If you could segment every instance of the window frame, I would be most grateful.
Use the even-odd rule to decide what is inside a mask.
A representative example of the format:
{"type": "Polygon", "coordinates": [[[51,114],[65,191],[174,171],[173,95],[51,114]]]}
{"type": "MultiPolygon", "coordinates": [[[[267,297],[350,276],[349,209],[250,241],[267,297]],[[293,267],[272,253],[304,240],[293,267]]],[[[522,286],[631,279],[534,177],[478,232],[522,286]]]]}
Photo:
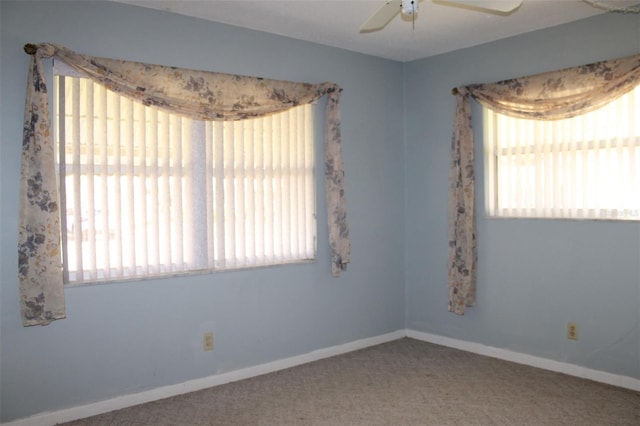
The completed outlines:
{"type": "MultiPolygon", "coordinates": [[[[640,179],[640,162],[632,158],[640,158],[640,125],[632,121],[631,111],[627,112],[629,134],[617,137],[626,141],[621,147],[611,146],[599,135],[586,136],[583,141],[570,140],[552,142],[548,144],[541,143],[533,137],[524,144],[511,144],[511,147],[499,146],[499,130],[495,129],[494,123],[503,120],[514,126],[519,123],[530,122],[526,125],[535,126],[537,121],[510,117],[492,110],[486,106],[480,105],[483,119],[482,148],[484,171],[485,213],[488,218],[509,218],[583,220],[636,221],[640,220],[640,203],[633,205],[617,205],[582,206],[572,205],[560,207],[552,206],[540,206],[535,200],[526,204],[522,201],[504,200],[504,191],[501,195],[501,180],[508,171],[501,174],[500,160],[512,156],[515,161],[524,160],[521,152],[516,159],[513,155],[516,150],[520,150],[531,157],[528,164],[535,169],[542,162],[563,161],[571,165],[570,155],[574,152],[580,152],[586,161],[589,152],[594,152],[605,149],[609,151],[604,155],[593,154],[594,162],[610,157],[615,152],[618,156],[625,148],[631,152],[629,160],[636,180],[640,179]],[[555,144],[558,148],[548,148],[555,144]],[[552,210],[561,210],[560,214],[552,210]],[[529,212],[523,215],[523,210],[529,212]]],[[[635,97],[635,112],[640,112],[640,84],[629,92],[630,96],[635,97]]],[[[562,172],[559,177],[564,180],[577,178],[562,165],[558,166],[562,172]]],[[[541,120],[542,125],[552,126],[565,120],[541,120]]],[[[588,113],[569,120],[580,119],[587,120],[592,113],[588,113]]],[[[511,177],[515,171],[524,175],[521,167],[513,166],[511,177]]],[[[534,189],[522,197],[536,198],[534,189]]],[[[602,110],[613,105],[624,97],[620,97],[601,109],[602,110]]],[[[586,169],[587,165],[572,164],[575,169],[586,169]]],[[[621,197],[616,201],[633,200],[633,196],[621,197]]],[[[560,184],[556,182],[545,184],[556,187],[560,184]]],[[[555,195],[555,203],[560,203],[559,196],[555,195]]],[[[585,204],[590,200],[580,200],[585,204]]],[[[627,187],[634,187],[629,182],[627,187]]]]}
{"type": "MultiPolygon", "coordinates": [[[[311,228],[312,239],[311,256],[299,257],[291,257],[253,265],[244,265],[225,267],[211,267],[175,272],[169,272],[157,274],[137,274],[124,277],[110,278],[102,277],[80,281],[75,281],[68,268],[69,264],[67,255],[68,239],[68,233],[64,231],[67,226],[66,185],[62,185],[60,177],[64,172],[66,160],[64,154],[60,155],[64,150],[58,148],[58,144],[61,139],[60,132],[64,132],[64,126],[61,130],[55,111],[59,108],[57,100],[60,95],[56,79],[61,75],[84,78],[62,62],[55,61],[53,67],[54,90],[52,95],[55,104],[52,122],[52,127],[57,152],[56,165],[61,168],[57,171],[61,202],[61,228],[62,246],[64,255],[63,260],[64,282],[66,286],[79,286],[98,283],[106,283],[126,281],[134,281],[167,277],[184,276],[220,272],[251,269],[305,263],[314,263],[317,259],[318,228],[317,217],[317,202],[318,190],[317,163],[319,157],[317,153],[319,136],[318,128],[315,124],[317,120],[318,110],[314,105],[301,105],[300,108],[306,108],[312,124],[312,129],[307,131],[310,136],[309,144],[311,157],[309,170],[305,169],[311,175],[311,192],[310,197],[312,201],[312,219],[307,227],[311,228]]],[[[207,122],[199,122],[205,127],[207,122]]]]}

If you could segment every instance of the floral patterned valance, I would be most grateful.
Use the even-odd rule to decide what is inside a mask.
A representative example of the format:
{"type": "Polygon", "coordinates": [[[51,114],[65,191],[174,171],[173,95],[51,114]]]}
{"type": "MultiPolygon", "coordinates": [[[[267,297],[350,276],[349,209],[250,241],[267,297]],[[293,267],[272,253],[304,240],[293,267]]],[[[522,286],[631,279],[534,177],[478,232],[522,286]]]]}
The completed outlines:
{"type": "Polygon", "coordinates": [[[526,77],[511,79],[489,84],[472,84],[454,89],[457,98],[452,141],[452,159],[449,186],[449,262],[448,266],[449,310],[462,315],[466,308],[475,304],[476,294],[477,247],[476,239],[474,149],[470,98],[475,99],[483,105],[505,115],[529,119],[554,120],[574,117],[598,109],[630,91],[640,83],[640,54],[629,57],[600,62],[526,77]]]}
{"type": "Polygon", "coordinates": [[[194,70],[135,62],[87,56],[53,44],[25,45],[25,50],[32,55],[25,108],[21,186],[21,207],[19,237],[19,281],[22,317],[24,326],[48,323],[65,316],[63,283],[60,254],[59,197],[56,183],[54,150],[51,139],[48,97],[42,65],[42,58],[55,58],[65,63],[81,75],[89,78],[115,92],[144,104],[200,120],[238,120],[263,116],[284,111],[296,106],[313,102],[327,94],[325,118],[325,177],[332,270],[332,275],[339,276],[350,261],[350,245],[346,209],[341,143],[339,99],[342,89],[334,83],[309,84],[194,70]]]}
{"type": "Polygon", "coordinates": [[[153,106],[200,120],[238,120],[263,116],[284,111],[292,107],[313,102],[328,93],[340,91],[339,87],[332,83],[311,84],[267,79],[206,71],[201,71],[113,59],[93,57],[74,52],[64,47],[51,44],[38,44],[37,49],[38,55],[59,59],[83,76],[89,78],[115,92],[148,106],[153,106]]]}
{"type": "Polygon", "coordinates": [[[600,108],[630,91],[640,83],[640,54],[624,58],[606,61],[520,78],[511,79],[489,84],[474,84],[457,88],[459,95],[467,94],[485,106],[495,110],[499,113],[515,117],[530,119],[555,120],[569,118],[587,113],[600,108]]]}

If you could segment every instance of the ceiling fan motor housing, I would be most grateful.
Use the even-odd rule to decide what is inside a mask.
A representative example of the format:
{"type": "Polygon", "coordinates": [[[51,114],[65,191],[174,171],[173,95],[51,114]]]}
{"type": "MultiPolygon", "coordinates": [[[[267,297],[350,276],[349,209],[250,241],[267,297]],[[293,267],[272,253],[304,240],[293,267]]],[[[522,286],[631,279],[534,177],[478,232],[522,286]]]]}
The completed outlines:
{"type": "Polygon", "coordinates": [[[402,12],[405,15],[412,15],[418,12],[418,4],[419,0],[402,0],[401,4],[402,12]]]}

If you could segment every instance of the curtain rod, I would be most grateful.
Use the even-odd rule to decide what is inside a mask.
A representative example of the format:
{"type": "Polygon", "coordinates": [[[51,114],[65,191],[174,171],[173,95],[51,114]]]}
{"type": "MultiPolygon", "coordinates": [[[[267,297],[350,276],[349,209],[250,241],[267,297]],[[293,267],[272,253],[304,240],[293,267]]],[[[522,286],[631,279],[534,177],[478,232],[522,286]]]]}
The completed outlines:
{"type": "MultiPolygon", "coordinates": [[[[30,55],[34,55],[37,51],[37,45],[32,43],[28,43],[24,45],[24,52],[30,55]]],[[[454,96],[458,94],[458,89],[454,87],[451,91],[452,95],[454,95],[454,96]]]]}
{"type": "Polygon", "coordinates": [[[37,51],[37,45],[32,43],[28,43],[24,45],[24,52],[30,55],[35,55],[35,54],[37,51]]]}

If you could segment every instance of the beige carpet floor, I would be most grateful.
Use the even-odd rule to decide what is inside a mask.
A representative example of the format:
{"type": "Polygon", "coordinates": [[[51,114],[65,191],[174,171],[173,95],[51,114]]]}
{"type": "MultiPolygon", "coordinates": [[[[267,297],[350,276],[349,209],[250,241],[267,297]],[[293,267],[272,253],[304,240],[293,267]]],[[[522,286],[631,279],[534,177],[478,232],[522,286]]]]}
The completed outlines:
{"type": "Polygon", "coordinates": [[[640,425],[640,392],[633,391],[461,351],[411,339],[406,338],[258,377],[116,411],[65,424],[69,426],[90,425],[396,425],[605,425],[609,426],[640,425]]]}

